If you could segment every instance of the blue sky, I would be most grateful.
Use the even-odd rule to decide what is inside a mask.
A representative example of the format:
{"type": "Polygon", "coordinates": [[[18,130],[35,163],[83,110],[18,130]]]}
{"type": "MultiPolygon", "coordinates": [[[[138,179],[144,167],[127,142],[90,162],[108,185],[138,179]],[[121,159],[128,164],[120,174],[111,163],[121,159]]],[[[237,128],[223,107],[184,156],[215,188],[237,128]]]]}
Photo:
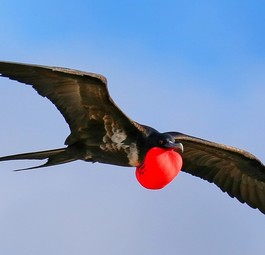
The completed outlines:
{"type": "MultiPolygon", "coordinates": [[[[0,60],[62,66],[104,74],[108,79],[109,89],[113,98],[126,113],[138,122],[152,126],[161,131],[177,131],[242,148],[251,152],[265,162],[265,123],[264,118],[265,70],[265,15],[265,5],[264,1],[155,1],[4,1],[0,2],[0,60]]],[[[32,166],[39,162],[2,162],[1,166],[0,183],[0,254],[116,254],[209,254],[264,254],[264,215],[254,210],[223,193],[215,186],[192,176],[181,174],[163,190],[151,191],[143,189],[134,178],[134,169],[106,165],[77,162],[41,170],[15,173],[10,170],[27,166],[32,166]]],[[[42,98],[31,88],[2,78],[0,82],[1,96],[0,155],[62,147],[69,130],[61,115],[50,102],[42,98]]]]}

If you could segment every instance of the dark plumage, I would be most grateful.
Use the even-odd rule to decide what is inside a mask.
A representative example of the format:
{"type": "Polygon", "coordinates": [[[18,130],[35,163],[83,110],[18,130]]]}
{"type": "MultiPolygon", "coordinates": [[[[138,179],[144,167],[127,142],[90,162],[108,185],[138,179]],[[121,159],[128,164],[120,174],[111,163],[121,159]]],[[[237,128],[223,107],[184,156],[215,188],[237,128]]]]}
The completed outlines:
{"type": "Polygon", "coordinates": [[[59,149],[1,157],[0,161],[19,159],[48,159],[46,164],[32,168],[56,165],[80,159],[91,162],[97,162],[123,166],[139,166],[143,161],[147,151],[153,147],[173,147],[181,151],[181,143],[185,150],[182,155],[184,164],[182,171],[192,174],[215,184],[232,197],[236,197],[240,201],[260,210],[265,214],[265,166],[253,155],[240,149],[200,139],[176,132],[161,133],[150,127],[142,125],[128,118],[116,105],[112,100],[108,92],[106,79],[101,75],[62,68],[22,64],[16,63],[0,62],[0,75],[30,85],[42,96],[47,97],[59,110],[69,125],[71,132],[65,143],[67,147],[59,149]]]}

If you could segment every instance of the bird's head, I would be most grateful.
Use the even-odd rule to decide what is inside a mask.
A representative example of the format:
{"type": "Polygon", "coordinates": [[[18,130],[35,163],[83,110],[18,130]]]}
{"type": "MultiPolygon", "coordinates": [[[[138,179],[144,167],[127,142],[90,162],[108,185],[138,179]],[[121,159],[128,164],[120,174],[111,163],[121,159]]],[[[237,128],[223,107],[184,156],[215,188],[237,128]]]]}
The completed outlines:
{"type": "Polygon", "coordinates": [[[177,152],[182,154],[184,150],[182,143],[180,143],[176,142],[173,136],[169,133],[154,133],[150,135],[149,139],[150,143],[150,147],[157,147],[165,149],[172,149],[177,152]]]}

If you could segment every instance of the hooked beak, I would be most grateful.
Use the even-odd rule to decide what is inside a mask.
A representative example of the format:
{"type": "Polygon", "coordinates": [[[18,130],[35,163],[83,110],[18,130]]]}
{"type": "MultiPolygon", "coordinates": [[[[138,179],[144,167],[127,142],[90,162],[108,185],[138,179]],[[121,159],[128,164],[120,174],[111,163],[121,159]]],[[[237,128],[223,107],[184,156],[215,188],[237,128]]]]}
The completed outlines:
{"type": "Polygon", "coordinates": [[[177,152],[182,153],[184,152],[184,148],[182,144],[183,143],[175,143],[171,141],[167,141],[169,142],[164,146],[167,148],[171,148],[175,150],[177,152]]]}

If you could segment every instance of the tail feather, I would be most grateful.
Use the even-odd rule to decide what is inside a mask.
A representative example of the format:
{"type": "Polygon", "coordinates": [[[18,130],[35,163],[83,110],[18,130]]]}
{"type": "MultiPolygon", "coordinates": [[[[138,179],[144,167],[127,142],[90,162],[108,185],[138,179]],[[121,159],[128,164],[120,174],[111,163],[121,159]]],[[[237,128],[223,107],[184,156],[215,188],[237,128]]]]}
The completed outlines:
{"type": "Polygon", "coordinates": [[[68,154],[67,148],[62,148],[58,149],[44,151],[27,153],[25,153],[0,157],[0,161],[17,160],[40,160],[47,159],[47,162],[41,165],[28,168],[15,170],[16,171],[28,170],[33,169],[50,166],[61,164],[77,160],[77,158],[73,157],[74,156],[69,153],[68,154]]]}

